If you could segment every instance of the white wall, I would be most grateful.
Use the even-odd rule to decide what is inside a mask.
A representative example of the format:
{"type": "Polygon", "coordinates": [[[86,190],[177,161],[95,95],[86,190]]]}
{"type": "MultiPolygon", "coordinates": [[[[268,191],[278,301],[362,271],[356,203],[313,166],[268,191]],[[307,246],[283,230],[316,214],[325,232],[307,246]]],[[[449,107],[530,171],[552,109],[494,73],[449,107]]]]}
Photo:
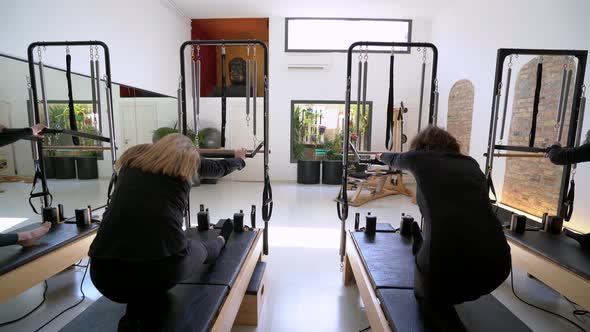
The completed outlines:
{"type": "MultiPolygon", "coordinates": [[[[102,40],[110,47],[113,80],[121,83],[175,96],[179,72],[179,59],[178,50],[183,41],[190,39],[190,22],[175,11],[166,0],[132,0],[70,1],[21,0],[17,1],[4,1],[0,13],[0,52],[25,58],[28,45],[35,41],[84,40],[102,40]]],[[[89,52],[87,47],[72,48],[73,71],[89,74],[88,62],[89,52]]],[[[63,48],[47,48],[47,62],[61,68],[65,67],[65,52],[63,48]]]]}
{"type": "MultiPolygon", "coordinates": [[[[497,48],[508,48],[579,49],[590,50],[590,38],[586,35],[590,28],[590,22],[587,17],[590,12],[590,2],[583,0],[566,0],[562,1],[536,0],[508,1],[510,0],[482,1],[456,0],[434,18],[432,26],[433,39],[440,52],[440,118],[445,119],[450,88],[459,79],[470,79],[475,86],[474,116],[471,144],[471,154],[482,166],[486,163],[483,154],[487,146],[495,66],[497,48]]],[[[586,232],[590,232],[590,206],[582,204],[590,198],[590,188],[578,184],[576,195],[577,202],[572,220],[567,226],[586,232]]],[[[590,164],[580,164],[576,178],[577,184],[590,183],[590,164]]],[[[501,188],[503,176],[502,162],[495,162],[495,185],[501,188]]],[[[590,85],[590,69],[587,68],[585,84],[590,85]]],[[[590,128],[590,121],[585,121],[584,132],[590,128]]]]}
{"type": "MultiPolygon", "coordinates": [[[[270,167],[272,179],[281,180],[296,180],[296,164],[290,164],[290,100],[344,100],[346,84],[346,53],[321,54],[322,60],[328,57],[330,64],[325,70],[288,70],[288,58],[298,55],[284,52],[285,38],[285,16],[271,16],[269,25],[270,35],[269,45],[270,59],[270,138],[271,150],[270,167]]],[[[388,87],[389,54],[370,54],[369,59],[368,89],[367,100],[373,101],[372,150],[384,149],[386,112],[388,87]]],[[[407,134],[410,139],[414,135],[417,125],[417,113],[419,93],[421,55],[413,53],[396,55],[395,97],[396,107],[401,100],[410,110],[406,121],[407,134]]],[[[429,41],[431,37],[430,20],[416,19],[413,22],[412,41],[429,41]]],[[[354,60],[352,98],[356,99],[357,56],[354,60]]]]}

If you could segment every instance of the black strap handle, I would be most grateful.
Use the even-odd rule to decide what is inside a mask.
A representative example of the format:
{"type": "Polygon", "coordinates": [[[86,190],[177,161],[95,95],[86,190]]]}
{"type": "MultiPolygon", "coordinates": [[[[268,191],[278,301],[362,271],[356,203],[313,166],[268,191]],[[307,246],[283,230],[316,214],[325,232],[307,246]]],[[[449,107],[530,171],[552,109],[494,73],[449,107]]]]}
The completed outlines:
{"type": "Polygon", "coordinates": [[[573,179],[572,179],[570,183],[570,186],[565,202],[564,202],[566,210],[564,218],[565,221],[570,221],[570,220],[572,216],[574,207],[575,191],[575,183],[573,179]]]}
{"type": "MultiPolygon", "coordinates": [[[[66,55],[66,75],[68,94],[69,121],[70,129],[74,131],[77,131],[76,115],[75,112],[73,94],[72,88],[71,67],[71,56],[68,52],[66,55]]],[[[79,138],[72,135],[72,141],[75,146],[79,145],[79,138]]]]}
{"type": "Polygon", "coordinates": [[[47,196],[49,196],[50,200],[48,206],[51,206],[53,201],[53,197],[51,193],[49,191],[45,192],[43,191],[36,193],[34,193],[36,186],[38,181],[41,177],[42,176],[39,164],[37,163],[36,162],[35,168],[35,172],[29,197],[29,204],[31,207],[34,213],[39,215],[42,213],[37,210],[32,201],[35,198],[47,196]]]}
{"type": "Polygon", "coordinates": [[[386,126],[386,138],[385,147],[387,150],[391,150],[393,146],[393,139],[392,135],[394,123],[394,55],[391,55],[390,58],[389,86],[388,97],[387,113],[386,126]]]}

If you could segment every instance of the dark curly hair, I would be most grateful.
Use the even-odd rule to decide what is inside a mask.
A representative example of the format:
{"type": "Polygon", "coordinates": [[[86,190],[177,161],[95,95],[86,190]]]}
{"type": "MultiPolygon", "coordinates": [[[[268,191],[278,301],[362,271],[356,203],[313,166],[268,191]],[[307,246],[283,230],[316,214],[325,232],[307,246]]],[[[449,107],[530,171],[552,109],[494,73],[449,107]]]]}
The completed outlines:
{"type": "Polygon", "coordinates": [[[437,152],[460,153],[460,146],[456,139],[447,131],[441,128],[434,126],[430,126],[417,134],[412,141],[410,147],[413,150],[432,151],[437,152]]]}

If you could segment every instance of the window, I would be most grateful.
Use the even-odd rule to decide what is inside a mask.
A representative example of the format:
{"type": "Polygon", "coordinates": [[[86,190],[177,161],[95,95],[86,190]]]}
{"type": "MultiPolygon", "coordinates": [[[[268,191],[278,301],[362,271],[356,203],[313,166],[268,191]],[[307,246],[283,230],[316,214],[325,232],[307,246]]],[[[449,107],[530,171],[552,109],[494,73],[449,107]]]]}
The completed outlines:
{"type": "MultiPolygon", "coordinates": [[[[345,111],[345,101],[334,101],[292,100],[291,105],[291,163],[301,160],[341,159],[343,130],[345,111]]],[[[354,143],[358,139],[363,150],[370,150],[371,140],[372,101],[367,101],[364,117],[359,114],[360,126],[359,131],[360,137],[356,137],[356,133],[353,132],[356,127],[356,115],[357,107],[356,102],[352,101],[350,106],[351,118],[351,139],[354,143]]]]}
{"type": "MultiPolygon", "coordinates": [[[[346,52],[352,43],[358,41],[411,42],[411,20],[391,19],[366,19],[344,18],[286,18],[286,29],[285,52],[346,52]]],[[[381,48],[373,47],[369,51],[376,52],[391,52],[390,48],[385,47],[381,48]]],[[[409,53],[409,47],[399,47],[394,50],[399,53],[409,53]]]]}

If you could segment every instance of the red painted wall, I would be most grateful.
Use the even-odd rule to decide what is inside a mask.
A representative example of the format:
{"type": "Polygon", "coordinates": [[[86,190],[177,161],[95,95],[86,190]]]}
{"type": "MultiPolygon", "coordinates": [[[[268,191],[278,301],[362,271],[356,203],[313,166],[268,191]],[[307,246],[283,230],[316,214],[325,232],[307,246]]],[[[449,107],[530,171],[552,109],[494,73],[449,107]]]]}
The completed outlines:
{"type": "MultiPolygon", "coordinates": [[[[192,27],[191,36],[193,40],[220,39],[258,39],[264,41],[268,46],[268,18],[239,18],[235,19],[192,19],[192,27]]],[[[201,96],[213,96],[215,87],[221,85],[220,73],[221,69],[219,61],[221,56],[219,48],[214,46],[204,46],[200,51],[202,64],[201,91],[201,96]]],[[[230,52],[237,56],[239,52],[246,52],[241,50],[237,53],[232,47],[231,51],[228,47],[228,63],[232,57],[230,52]]],[[[259,95],[262,90],[261,85],[263,80],[259,74],[259,95]]],[[[263,68],[259,64],[258,69],[261,75],[263,68]]]]}

